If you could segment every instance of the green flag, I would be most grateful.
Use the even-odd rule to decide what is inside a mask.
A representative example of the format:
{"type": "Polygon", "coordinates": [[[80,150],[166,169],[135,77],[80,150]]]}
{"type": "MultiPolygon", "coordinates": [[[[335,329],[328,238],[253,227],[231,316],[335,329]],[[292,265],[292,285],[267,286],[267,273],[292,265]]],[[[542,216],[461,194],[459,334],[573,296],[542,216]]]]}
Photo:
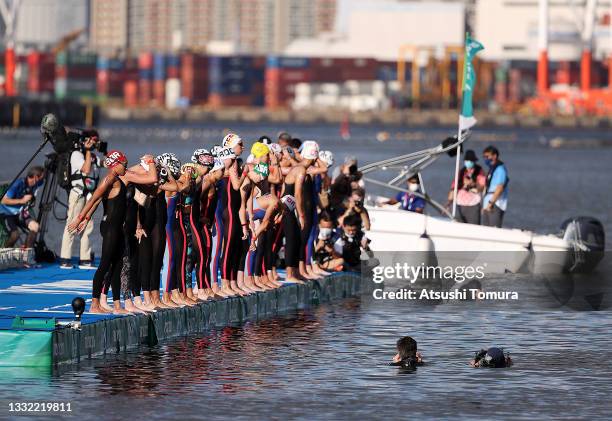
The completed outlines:
{"type": "Polygon", "coordinates": [[[459,124],[460,131],[468,129],[476,124],[476,120],[473,115],[473,107],[472,103],[474,86],[476,81],[476,77],[473,66],[472,61],[475,55],[480,51],[484,49],[483,45],[479,42],[470,38],[469,32],[466,36],[463,72],[462,97],[462,103],[459,124]]]}

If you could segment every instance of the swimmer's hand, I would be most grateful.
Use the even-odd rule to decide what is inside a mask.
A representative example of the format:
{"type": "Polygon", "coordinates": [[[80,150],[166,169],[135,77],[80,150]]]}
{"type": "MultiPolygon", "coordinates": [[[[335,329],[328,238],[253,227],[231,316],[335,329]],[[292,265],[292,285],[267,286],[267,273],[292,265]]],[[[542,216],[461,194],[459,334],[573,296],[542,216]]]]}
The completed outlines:
{"type": "Polygon", "coordinates": [[[145,230],[140,227],[139,227],[136,229],[135,236],[137,238],[139,245],[143,237],[147,237],[145,230]]]}
{"type": "Polygon", "coordinates": [[[417,363],[422,363],[424,362],[422,356],[423,355],[419,352],[417,352],[416,355],[416,359],[417,363]]]}
{"type": "Polygon", "coordinates": [[[254,251],[256,250],[257,242],[255,236],[251,241],[249,248],[250,251],[254,251]]]}
{"type": "Polygon", "coordinates": [[[399,363],[401,360],[399,353],[398,353],[393,357],[392,361],[395,363],[399,363]]]}
{"type": "Polygon", "coordinates": [[[242,240],[244,240],[248,238],[248,229],[246,225],[243,225],[242,228],[243,233],[242,240]]]}
{"type": "Polygon", "coordinates": [[[72,234],[80,233],[84,230],[87,225],[90,219],[77,217],[68,227],[68,231],[72,234]]]}

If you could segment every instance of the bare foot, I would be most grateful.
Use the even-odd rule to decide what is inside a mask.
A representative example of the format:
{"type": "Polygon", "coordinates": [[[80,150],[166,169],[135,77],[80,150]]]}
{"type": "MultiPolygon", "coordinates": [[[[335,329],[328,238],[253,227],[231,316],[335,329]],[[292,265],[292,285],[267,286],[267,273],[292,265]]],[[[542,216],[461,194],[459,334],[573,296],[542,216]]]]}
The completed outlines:
{"type": "Polygon", "coordinates": [[[102,314],[109,314],[109,312],[102,308],[99,304],[100,303],[92,303],[90,306],[89,313],[102,314]]]}

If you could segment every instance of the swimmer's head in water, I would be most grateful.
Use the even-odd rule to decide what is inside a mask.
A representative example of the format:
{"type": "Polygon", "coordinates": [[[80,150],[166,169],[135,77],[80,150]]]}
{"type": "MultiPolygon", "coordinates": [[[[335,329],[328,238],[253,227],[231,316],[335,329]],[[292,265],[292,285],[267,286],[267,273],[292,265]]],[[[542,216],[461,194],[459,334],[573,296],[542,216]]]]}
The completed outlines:
{"type": "Polygon", "coordinates": [[[127,167],[128,163],[127,157],[121,151],[115,150],[111,150],[107,155],[104,161],[104,166],[110,169],[113,169],[119,165],[123,167],[122,175],[127,167]]]}
{"type": "Polygon", "coordinates": [[[400,360],[403,360],[409,358],[416,358],[417,353],[418,349],[417,347],[417,343],[412,337],[407,336],[399,339],[396,344],[400,360]]]}
{"type": "Polygon", "coordinates": [[[193,154],[191,158],[192,162],[212,169],[214,159],[213,155],[206,149],[196,149],[193,154]]]}
{"type": "Polygon", "coordinates": [[[286,195],[281,198],[281,202],[284,206],[286,210],[290,212],[294,212],[296,208],[296,202],[294,196],[290,195],[286,195]]]}
{"type": "Polygon", "coordinates": [[[482,349],[482,350],[476,353],[472,364],[476,367],[483,367],[500,368],[508,366],[511,364],[511,360],[509,356],[505,355],[503,349],[495,347],[491,347],[486,350],[482,349]]]}
{"type": "Polygon", "coordinates": [[[269,148],[266,144],[257,142],[256,142],[252,145],[251,152],[252,154],[258,159],[268,154],[269,152],[269,148]]]}

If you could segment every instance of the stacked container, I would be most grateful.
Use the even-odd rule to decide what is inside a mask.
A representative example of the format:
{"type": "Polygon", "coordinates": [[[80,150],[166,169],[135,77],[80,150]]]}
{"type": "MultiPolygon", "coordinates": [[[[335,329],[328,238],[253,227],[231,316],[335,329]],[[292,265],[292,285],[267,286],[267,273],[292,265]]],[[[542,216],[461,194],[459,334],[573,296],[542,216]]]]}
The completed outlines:
{"type": "Polygon", "coordinates": [[[256,58],[248,56],[220,57],[211,57],[209,61],[209,105],[214,106],[251,106],[261,101],[264,83],[264,60],[260,58],[256,58]]]}
{"type": "Polygon", "coordinates": [[[167,78],[165,82],[165,104],[167,109],[172,109],[177,107],[181,93],[180,70],[181,59],[179,55],[171,54],[166,57],[166,76],[167,78]]]}
{"type": "Polygon", "coordinates": [[[181,96],[190,104],[201,104],[206,102],[208,97],[208,90],[209,60],[207,56],[199,55],[192,53],[183,53],[180,58],[180,82],[181,96]]]}
{"type": "Polygon", "coordinates": [[[156,53],[153,57],[153,101],[155,105],[162,106],[165,104],[165,90],[166,68],[166,58],[164,54],[156,53]]]}
{"type": "Polygon", "coordinates": [[[313,79],[313,72],[308,58],[293,58],[287,57],[269,56],[266,63],[265,78],[265,106],[268,108],[275,108],[287,105],[288,102],[294,98],[295,92],[295,85],[299,83],[311,82],[313,79]]]}
{"type": "Polygon", "coordinates": [[[60,100],[67,99],[77,99],[95,98],[97,94],[96,83],[96,79],[97,55],[86,53],[73,53],[65,51],[60,51],[55,58],[55,97],[60,100]]]}
{"type": "Polygon", "coordinates": [[[55,57],[49,53],[42,53],[34,51],[28,54],[27,59],[28,70],[27,91],[32,94],[53,93],[55,86],[55,57]]]}
{"type": "Polygon", "coordinates": [[[139,77],[138,86],[138,91],[139,103],[142,105],[149,105],[152,95],[153,64],[153,53],[140,53],[138,60],[139,77]]]}
{"type": "Polygon", "coordinates": [[[377,60],[373,59],[358,58],[354,59],[346,58],[322,58],[311,60],[311,66],[314,73],[313,76],[317,82],[343,82],[349,80],[355,80],[359,81],[366,80],[375,80],[377,76],[378,66],[377,60]]]}

